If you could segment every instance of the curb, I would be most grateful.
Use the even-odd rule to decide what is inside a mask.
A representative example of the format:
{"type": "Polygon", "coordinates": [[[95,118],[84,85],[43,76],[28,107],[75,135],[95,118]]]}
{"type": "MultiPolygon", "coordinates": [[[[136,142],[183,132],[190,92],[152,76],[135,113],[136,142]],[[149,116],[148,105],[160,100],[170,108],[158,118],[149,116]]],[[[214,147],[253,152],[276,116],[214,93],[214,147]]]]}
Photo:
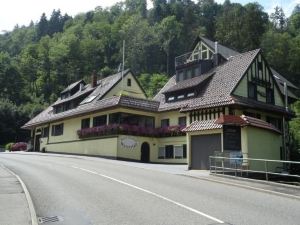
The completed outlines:
{"type": "Polygon", "coordinates": [[[37,217],[36,212],[34,207],[33,202],[30,195],[28,190],[25,184],[19,176],[9,169],[3,165],[2,166],[1,164],[2,168],[6,169],[6,170],[17,178],[21,185],[26,197],[30,213],[31,220],[31,224],[34,225],[38,225],[37,217]]]}

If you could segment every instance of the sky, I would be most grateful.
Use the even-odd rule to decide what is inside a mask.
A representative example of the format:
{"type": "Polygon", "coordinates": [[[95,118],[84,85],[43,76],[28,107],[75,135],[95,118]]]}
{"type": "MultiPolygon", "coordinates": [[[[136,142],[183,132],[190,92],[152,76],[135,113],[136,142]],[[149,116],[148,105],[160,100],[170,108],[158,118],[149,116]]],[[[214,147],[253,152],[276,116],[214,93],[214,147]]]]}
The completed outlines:
{"type": "MultiPolygon", "coordinates": [[[[0,9],[0,33],[3,33],[5,31],[11,31],[17,23],[20,26],[24,25],[28,26],[31,20],[35,23],[39,20],[44,11],[49,19],[53,9],[60,9],[62,14],[68,13],[66,14],[73,16],[81,12],[86,12],[95,9],[95,7],[100,6],[104,8],[111,6],[121,0],[8,0],[2,2],[0,9]]],[[[231,2],[237,2],[243,4],[250,2],[256,1],[263,6],[265,11],[269,13],[273,12],[273,10],[277,5],[282,6],[287,17],[289,16],[296,4],[300,4],[300,0],[235,0],[231,0],[231,2]]],[[[219,3],[223,3],[225,0],[214,0],[219,3]]],[[[147,1],[150,3],[150,0],[147,1]]]]}

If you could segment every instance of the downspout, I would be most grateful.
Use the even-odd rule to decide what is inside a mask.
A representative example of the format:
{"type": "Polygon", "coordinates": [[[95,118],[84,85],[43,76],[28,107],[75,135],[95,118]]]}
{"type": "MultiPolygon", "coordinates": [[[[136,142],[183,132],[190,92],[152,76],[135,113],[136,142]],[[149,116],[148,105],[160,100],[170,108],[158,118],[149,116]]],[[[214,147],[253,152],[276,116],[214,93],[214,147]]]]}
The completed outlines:
{"type": "MultiPolygon", "coordinates": [[[[283,147],[284,157],[283,155],[284,160],[289,160],[288,157],[289,159],[288,155],[287,142],[286,138],[287,134],[287,130],[285,129],[287,129],[285,116],[283,114],[283,147]]],[[[284,84],[284,97],[285,103],[284,101],[286,113],[287,112],[289,111],[288,106],[288,100],[287,85],[285,81],[284,84]]]]}

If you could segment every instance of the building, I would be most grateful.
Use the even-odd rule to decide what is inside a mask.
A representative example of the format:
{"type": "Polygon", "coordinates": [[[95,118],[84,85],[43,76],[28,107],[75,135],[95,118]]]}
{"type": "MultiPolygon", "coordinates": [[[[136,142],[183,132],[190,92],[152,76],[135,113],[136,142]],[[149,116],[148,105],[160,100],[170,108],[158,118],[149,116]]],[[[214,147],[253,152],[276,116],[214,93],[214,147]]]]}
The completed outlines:
{"type": "Polygon", "coordinates": [[[95,155],[111,158],[133,160],[146,162],[177,163],[187,163],[192,169],[208,169],[208,156],[218,153],[225,152],[233,156],[240,155],[253,158],[286,159],[288,155],[288,145],[287,121],[294,115],[288,108],[288,101],[293,101],[297,97],[290,91],[297,88],[269,66],[260,49],[247,52],[241,54],[220,44],[211,41],[203,37],[198,37],[193,45],[192,52],[177,57],[175,61],[176,73],[166,84],[152,100],[147,99],[134,74],[129,70],[98,80],[94,73],[90,84],[86,84],[83,80],[73,83],[60,93],[60,97],[57,101],[22,127],[31,130],[35,151],[59,152],[65,153],[95,155]]]}

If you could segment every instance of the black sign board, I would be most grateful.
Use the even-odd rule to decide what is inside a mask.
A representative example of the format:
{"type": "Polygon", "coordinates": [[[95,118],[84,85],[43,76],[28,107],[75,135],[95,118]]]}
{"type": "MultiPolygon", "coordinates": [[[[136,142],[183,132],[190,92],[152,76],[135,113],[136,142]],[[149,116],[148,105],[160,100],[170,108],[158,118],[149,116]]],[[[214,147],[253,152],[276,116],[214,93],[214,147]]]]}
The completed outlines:
{"type": "Polygon", "coordinates": [[[241,127],[239,126],[237,126],[223,125],[223,138],[224,150],[235,151],[240,151],[241,149],[241,127]]]}

